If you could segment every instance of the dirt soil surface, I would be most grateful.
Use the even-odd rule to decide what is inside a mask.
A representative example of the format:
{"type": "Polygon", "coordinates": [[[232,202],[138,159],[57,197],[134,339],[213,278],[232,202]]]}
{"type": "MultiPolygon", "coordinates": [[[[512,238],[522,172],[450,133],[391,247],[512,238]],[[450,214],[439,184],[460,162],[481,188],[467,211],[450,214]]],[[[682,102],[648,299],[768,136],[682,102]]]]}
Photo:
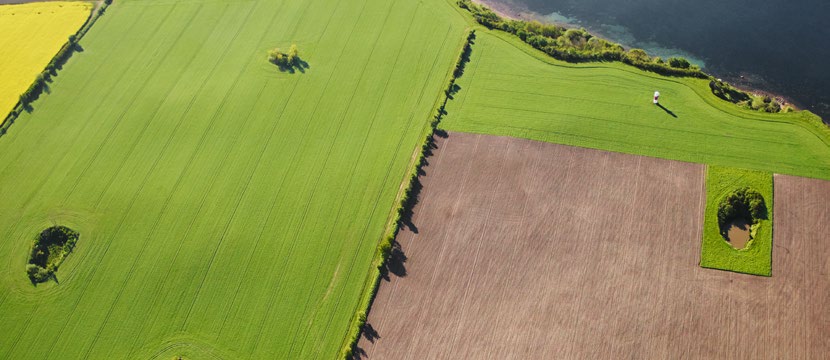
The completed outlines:
{"type": "Polygon", "coordinates": [[[825,235],[830,233],[830,182],[776,176],[773,278],[699,268],[704,193],[704,166],[502,137],[454,133],[440,139],[422,178],[423,188],[411,219],[397,237],[400,247],[379,290],[357,349],[358,357],[376,359],[478,359],[647,358],[821,358],[830,352],[830,243],[825,235]]]}
{"type": "Polygon", "coordinates": [[[731,224],[729,228],[727,233],[728,241],[734,249],[744,249],[751,238],[751,226],[746,221],[742,219],[738,219],[731,224]]]}

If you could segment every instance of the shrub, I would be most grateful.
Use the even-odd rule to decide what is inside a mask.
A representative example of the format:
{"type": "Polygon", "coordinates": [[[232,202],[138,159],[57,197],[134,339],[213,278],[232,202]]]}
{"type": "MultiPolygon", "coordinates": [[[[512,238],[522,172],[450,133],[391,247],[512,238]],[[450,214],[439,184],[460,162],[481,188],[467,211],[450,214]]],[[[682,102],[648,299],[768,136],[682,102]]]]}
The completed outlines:
{"type": "MultiPolygon", "coordinates": [[[[634,49],[630,49],[625,55],[630,61],[635,62],[647,62],[651,61],[650,57],[649,56],[644,50],[635,48],[634,49]]],[[[658,59],[660,58],[655,58],[658,59]]]]}
{"type": "Polygon", "coordinates": [[[750,100],[750,95],[735,88],[730,85],[729,84],[719,80],[712,80],[709,84],[711,90],[716,96],[720,98],[734,103],[738,103],[744,101],[750,100]]]}
{"type": "Polygon", "coordinates": [[[688,69],[691,67],[691,63],[686,59],[681,57],[672,57],[668,59],[668,63],[670,67],[674,68],[683,69],[688,69]]]}
{"type": "Polygon", "coordinates": [[[52,275],[48,270],[42,267],[32,264],[27,264],[26,271],[31,281],[36,282],[44,282],[48,280],[52,275]]]}
{"type": "Polygon", "coordinates": [[[296,65],[299,59],[299,53],[296,44],[292,44],[289,49],[288,53],[287,54],[287,62],[291,65],[296,65]]]}

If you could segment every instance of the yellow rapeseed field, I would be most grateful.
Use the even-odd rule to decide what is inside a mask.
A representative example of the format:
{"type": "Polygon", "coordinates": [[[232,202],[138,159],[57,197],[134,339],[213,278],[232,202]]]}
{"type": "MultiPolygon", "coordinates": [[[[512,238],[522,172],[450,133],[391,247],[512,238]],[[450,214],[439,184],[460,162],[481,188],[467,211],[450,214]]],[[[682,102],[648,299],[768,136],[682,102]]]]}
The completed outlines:
{"type": "Polygon", "coordinates": [[[44,2],[38,3],[0,6],[0,123],[13,108],[20,96],[31,84],[71,35],[75,33],[84,23],[90,14],[91,2],[44,2]]]}

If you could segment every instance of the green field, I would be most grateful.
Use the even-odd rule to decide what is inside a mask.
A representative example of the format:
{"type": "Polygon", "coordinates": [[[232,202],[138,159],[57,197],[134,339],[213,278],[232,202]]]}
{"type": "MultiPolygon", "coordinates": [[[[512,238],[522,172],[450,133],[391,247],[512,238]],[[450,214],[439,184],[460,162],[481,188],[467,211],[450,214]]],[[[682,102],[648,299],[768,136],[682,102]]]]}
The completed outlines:
{"type": "Polygon", "coordinates": [[[706,267],[758,275],[771,276],[773,231],[773,178],[770,173],[715,166],[709,166],[707,170],[706,183],[706,209],[704,213],[704,223],[700,265],[706,267]],[[743,187],[748,187],[760,193],[764,198],[768,212],[767,219],[761,220],[753,238],[744,249],[737,250],[727,243],[720,234],[718,219],[718,206],[723,198],[735,190],[743,187]]]}
{"type": "Polygon", "coordinates": [[[618,63],[570,64],[555,60],[506,33],[480,29],[465,75],[458,82],[462,90],[447,106],[448,114],[440,126],[446,130],[511,136],[584,147],[692,162],[751,169],[830,180],[830,130],[810,113],[769,114],[741,109],[712,95],[707,80],[663,77],[618,63]],[[667,111],[652,104],[652,93],[657,90],[661,92],[661,101],[667,111]]]}
{"type": "Polygon", "coordinates": [[[0,359],[152,358],[170,359],[177,354],[192,358],[334,358],[339,353],[363,290],[376,247],[385,231],[403,181],[464,41],[465,20],[449,1],[321,0],[117,0],[80,43],[84,50],[74,55],[29,114],[23,114],[0,141],[0,333],[0,359]],[[56,274],[59,284],[51,282],[33,286],[24,271],[33,236],[56,223],[81,232],[77,245],[56,274]],[[294,42],[310,68],[293,73],[281,72],[265,58],[269,48],[287,48],[294,42]]]}

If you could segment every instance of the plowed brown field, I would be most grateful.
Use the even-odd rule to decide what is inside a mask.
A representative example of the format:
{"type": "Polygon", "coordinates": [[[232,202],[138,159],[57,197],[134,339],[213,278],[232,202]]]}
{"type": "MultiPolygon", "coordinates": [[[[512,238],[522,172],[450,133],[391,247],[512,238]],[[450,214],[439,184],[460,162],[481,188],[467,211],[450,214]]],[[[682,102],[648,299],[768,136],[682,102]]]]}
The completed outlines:
{"type": "Polygon", "coordinates": [[[704,166],[502,137],[452,133],[439,141],[422,178],[423,188],[410,223],[397,237],[403,254],[394,257],[388,279],[382,281],[357,353],[372,359],[597,358],[813,358],[829,353],[830,314],[830,248],[827,241],[830,195],[830,182],[776,176],[774,269],[772,279],[698,267],[704,195],[704,166]]]}

